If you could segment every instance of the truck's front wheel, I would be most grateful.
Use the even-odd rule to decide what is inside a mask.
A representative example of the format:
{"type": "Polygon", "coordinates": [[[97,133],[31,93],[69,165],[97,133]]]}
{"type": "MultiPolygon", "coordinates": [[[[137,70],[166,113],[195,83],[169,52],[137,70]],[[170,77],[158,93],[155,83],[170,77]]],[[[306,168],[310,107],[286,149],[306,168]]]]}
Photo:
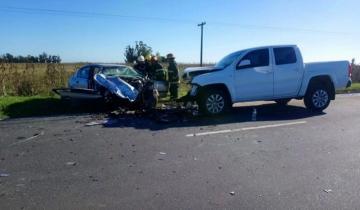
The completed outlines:
{"type": "Polygon", "coordinates": [[[320,112],[327,108],[330,102],[330,93],[329,88],[328,88],[324,85],[316,85],[312,87],[310,87],[310,88],[307,92],[304,98],[304,102],[306,107],[311,110],[313,111],[320,112]]]}
{"type": "Polygon", "coordinates": [[[231,105],[231,104],[230,100],[228,96],[224,91],[220,90],[211,89],[209,90],[205,90],[201,95],[198,101],[199,108],[202,113],[209,115],[217,115],[222,114],[226,112],[230,109],[231,105]]]}

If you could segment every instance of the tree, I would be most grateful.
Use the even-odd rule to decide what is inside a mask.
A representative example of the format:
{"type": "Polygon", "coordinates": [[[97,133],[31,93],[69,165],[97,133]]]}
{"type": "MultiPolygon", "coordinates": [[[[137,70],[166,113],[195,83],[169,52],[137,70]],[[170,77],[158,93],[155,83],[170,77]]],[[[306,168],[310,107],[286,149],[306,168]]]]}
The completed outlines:
{"type": "Polygon", "coordinates": [[[21,55],[17,56],[13,56],[12,54],[8,53],[1,55],[0,56],[0,62],[7,63],[61,63],[61,59],[60,56],[54,55],[49,55],[44,52],[38,56],[34,56],[30,55],[24,56],[21,55]]]}
{"type": "Polygon", "coordinates": [[[126,63],[133,63],[135,60],[136,62],[137,57],[142,56],[146,57],[152,54],[152,48],[146,44],[142,41],[136,41],[135,44],[135,46],[131,46],[129,45],[125,48],[125,52],[124,54],[126,63]]]}
{"type": "Polygon", "coordinates": [[[12,63],[14,60],[14,56],[12,54],[8,53],[7,52],[4,56],[4,58],[5,62],[12,63]]]}
{"type": "Polygon", "coordinates": [[[44,51],[43,53],[39,55],[39,63],[46,63],[48,56],[44,51]]]}

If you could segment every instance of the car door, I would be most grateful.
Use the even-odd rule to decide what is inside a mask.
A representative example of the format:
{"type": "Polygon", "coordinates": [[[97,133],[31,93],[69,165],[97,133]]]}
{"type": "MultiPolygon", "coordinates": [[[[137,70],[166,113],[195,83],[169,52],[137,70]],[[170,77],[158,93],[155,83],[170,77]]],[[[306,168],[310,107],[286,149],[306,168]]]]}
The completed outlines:
{"type": "Polygon", "coordinates": [[[90,66],[85,66],[77,71],[76,76],[74,82],[72,86],[74,88],[88,89],[89,85],[89,78],[90,66]]]}
{"type": "Polygon", "coordinates": [[[302,61],[301,56],[297,56],[296,52],[294,47],[279,47],[273,48],[274,58],[274,96],[277,98],[293,97],[297,95],[298,92],[301,85],[303,73],[302,61]]]}
{"type": "Polygon", "coordinates": [[[270,52],[268,48],[258,49],[247,52],[239,61],[236,66],[235,75],[235,85],[236,97],[238,101],[261,100],[268,99],[273,97],[273,71],[270,58],[270,52]]]}

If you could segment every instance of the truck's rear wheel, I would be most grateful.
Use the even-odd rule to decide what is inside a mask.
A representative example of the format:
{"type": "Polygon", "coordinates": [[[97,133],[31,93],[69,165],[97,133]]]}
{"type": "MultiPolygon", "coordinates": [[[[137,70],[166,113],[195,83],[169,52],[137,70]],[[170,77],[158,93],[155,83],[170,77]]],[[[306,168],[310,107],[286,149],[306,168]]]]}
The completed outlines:
{"type": "Polygon", "coordinates": [[[325,86],[327,85],[315,85],[312,87],[310,87],[305,96],[304,99],[305,106],[309,109],[313,111],[320,112],[327,108],[329,106],[330,102],[330,92],[328,87],[325,86]]]}
{"type": "Polygon", "coordinates": [[[205,90],[201,96],[200,97],[198,101],[200,111],[208,115],[218,115],[222,114],[226,112],[230,109],[231,105],[231,104],[230,100],[228,96],[224,91],[220,90],[211,89],[209,90],[205,90]]]}

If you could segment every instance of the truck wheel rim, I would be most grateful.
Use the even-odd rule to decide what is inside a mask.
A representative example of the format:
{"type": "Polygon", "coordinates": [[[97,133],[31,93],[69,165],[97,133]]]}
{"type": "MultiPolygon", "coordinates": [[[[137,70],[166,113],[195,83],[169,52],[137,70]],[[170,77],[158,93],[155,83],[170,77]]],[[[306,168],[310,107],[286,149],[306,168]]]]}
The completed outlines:
{"type": "Polygon", "coordinates": [[[225,101],[223,97],[221,95],[217,94],[212,94],[207,98],[206,105],[207,109],[209,112],[214,114],[219,113],[223,110],[225,105],[225,101]]]}
{"type": "Polygon", "coordinates": [[[313,95],[312,100],[313,103],[316,108],[320,108],[324,107],[327,103],[329,99],[328,94],[327,92],[321,89],[320,90],[316,90],[313,95]]]}

